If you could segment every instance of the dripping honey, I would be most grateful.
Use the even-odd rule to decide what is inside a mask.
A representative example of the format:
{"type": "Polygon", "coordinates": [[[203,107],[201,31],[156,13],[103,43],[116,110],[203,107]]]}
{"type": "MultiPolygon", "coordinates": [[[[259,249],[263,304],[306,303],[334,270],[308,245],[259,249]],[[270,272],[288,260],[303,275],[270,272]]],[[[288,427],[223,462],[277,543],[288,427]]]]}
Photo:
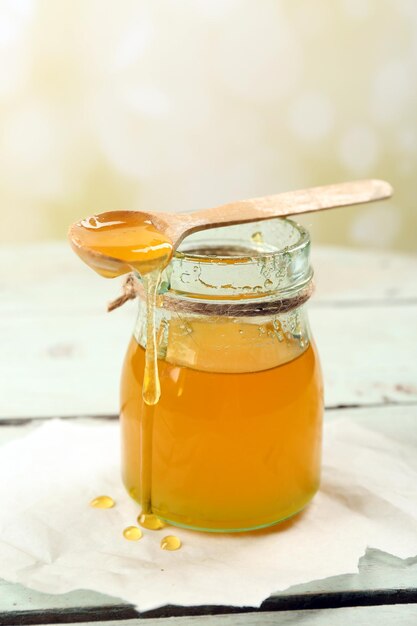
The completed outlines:
{"type": "MultiPolygon", "coordinates": [[[[147,514],[141,513],[138,517],[138,523],[143,527],[149,530],[159,530],[165,527],[164,522],[154,514],[147,514]]],[[[139,459],[140,462],[140,456],[139,459]]]]}
{"type": "Polygon", "coordinates": [[[162,269],[166,266],[173,252],[172,242],[143,214],[132,213],[127,211],[116,211],[90,217],[73,226],[71,233],[71,242],[75,250],[83,260],[100,274],[109,278],[116,277],[133,269],[141,274],[145,288],[147,305],[147,346],[141,388],[137,391],[142,400],[142,411],[140,448],[141,478],[141,525],[149,529],[158,528],[159,522],[152,511],[152,457],[153,419],[154,405],[158,402],[160,393],[156,354],[155,319],[156,297],[162,269]]]}

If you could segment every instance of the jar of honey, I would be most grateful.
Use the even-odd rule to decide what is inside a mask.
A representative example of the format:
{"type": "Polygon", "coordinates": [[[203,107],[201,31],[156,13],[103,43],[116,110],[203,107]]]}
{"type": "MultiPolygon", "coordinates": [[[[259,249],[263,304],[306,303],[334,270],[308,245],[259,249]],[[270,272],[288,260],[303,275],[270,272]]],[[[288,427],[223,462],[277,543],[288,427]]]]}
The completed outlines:
{"type": "Polygon", "coordinates": [[[146,431],[142,396],[147,330],[146,306],[140,297],[138,317],[123,367],[121,386],[121,416],[124,483],[131,496],[140,502],[143,473],[148,472],[151,489],[152,512],[168,523],[192,529],[211,531],[245,531],[272,525],[297,513],[311,500],[319,486],[323,399],[320,367],[307,320],[306,302],[311,294],[312,271],[309,260],[310,240],[307,230],[290,220],[277,219],[269,221],[218,228],[197,233],[186,238],[164,272],[157,301],[156,322],[160,399],[152,408],[151,432],[146,435],[149,447],[146,460],[142,439],[146,431]]]}

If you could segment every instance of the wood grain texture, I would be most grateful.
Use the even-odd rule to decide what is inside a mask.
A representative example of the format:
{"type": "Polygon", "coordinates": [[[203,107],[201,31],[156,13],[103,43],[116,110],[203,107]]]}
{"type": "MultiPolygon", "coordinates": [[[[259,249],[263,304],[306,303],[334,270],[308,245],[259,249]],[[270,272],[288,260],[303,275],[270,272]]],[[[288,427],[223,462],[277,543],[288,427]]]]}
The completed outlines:
{"type": "MultiPolygon", "coordinates": [[[[345,626],[352,624],[359,626],[368,626],[372,623],[376,623],[381,626],[415,626],[417,615],[417,604],[397,606],[356,607],[333,610],[297,611],[250,613],[249,614],[193,617],[183,618],[151,619],[144,622],[150,626],[163,626],[167,624],[175,626],[293,626],[302,624],[304,626],[345,626]]],[[[104,626],[140,626],[145,623],[141,620],[130,620],[125,624],[118,622],[106,622],[104,626]]]]}
{"type": "MultiPolygon", "coordinates": [[[[101,312],[95,315],[69,314],[62,312],[59,316],[41,319],[28,316],[26,320],[13,316],[0,318],[0,340],[2,347],[2,363],[0,383],[0,415],[4,418],[107,414],[118,414],[119,379],[122,364],[136,313],[130,310],[110,315],[101,312]]],[[[326,382],[325,395],[327,406],[417,401],[417,363],[413,348],[417,341],[417,305],[392,308],[388,306],[352,308],[310,308],[311,327],[318,347],[326,382]]]]}
{"type": "Polygon", "coordinates": [[[56,621],[50,621],[50,615],[20,614],[0,615],[0,625],[5,626],[11,626],[35,624],[48,624],[54,626],[58,624],[76,624],[80,626],[87,626],[93,623],[98,626],[238,626],[300,626],[345,626],[353,624],[357,626],[368,626],[375,622],[380,626],[414,626],[417,618],[417,603],[386,605],[382,606],[350,607],[334,609],[320,609],[285,611],[274,611],[250,612],[234,614],[149,618],[138,618],[130,617],[117,619],[89,620],[86,614],[87,621],[82,619],[82,614],[56,616],[56,621]]]}
{"type": "Polygon", "coordinates": [[[322,363],[325,385],[325,398],[326,406],[365,405],[402,402],[407,403],[417,401],[417,364],[413,347],[417,342],[417,305],[398,307],[382,306],[376,307],[365,305],[360,307],[350,308],[310,308],[310,320],[322,363]]]}
{"type": "MultiPolygon", "coordinates": [[[[117,414],[120,369],[136,315],[136,302],[130,302],[112,314],[106,314],[105,305],[120,290],[120,282],[98,278],[78,261],[65,243],[16,248],[5,248],[0,251],[0,262],[15,269],[0,278],[0,340],[2,347],[0,358],[0,416],[4,418],[117,414]]],[[[413,350],[416,339],[417,261],[414,257],[320,248],[314,254],[317,290],[309,304],[312,329],[320,351],[326,382],[326,403],[330,406],[416,401],[417,364],[413,350]],[[363,356],[364,345],[373,365],[369,368],[363,356]]]]}
{"type": "MultiPolygon", "coordinates": [[[[23,321],[28,317],[58,317],[63,313],[93,315],[101,314],[105,316],[106,304],[121,291],[121,279],[101,279],[82,264],[65,242],[16,246],[2,246],[0,250],[0,267],[11,269],[0,274],[0,313],[4,316],[20,316],[23,321]]],[[[341,304],[378,303],[393,304],[404,304],[417,299],[417,256],[353,249],[320,246],[315,247],[313,242],[312,260],[315,271],[316,290],[310,306],[341,304]]],[[[126,319],[130,318],[132,314],[126,313],[126,319]]]]}

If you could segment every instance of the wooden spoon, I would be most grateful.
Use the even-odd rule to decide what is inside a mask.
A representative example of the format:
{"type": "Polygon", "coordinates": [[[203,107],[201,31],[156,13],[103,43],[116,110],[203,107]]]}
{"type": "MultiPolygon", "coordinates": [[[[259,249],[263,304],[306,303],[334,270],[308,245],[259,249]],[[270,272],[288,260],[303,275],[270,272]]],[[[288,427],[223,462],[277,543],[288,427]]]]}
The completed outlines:
{"type": "Polygon", "coordinates": [[[185,237],[194,232],[201,230],[240,223],[245,223],[324,210],[333,208],[370,202],[389,198],[393,192],[392,186],[387,181],[372,179],[367,180],[354,181],[287,192],[224,204],[217,207],[188,213],[149,213],[155,226],[159,226],[171,240],[175,249],[185,237]]]}
{"type": "MultiPolygon", "coordinates": [[[[110,220],[116,220],[118,215],[125,224],[128,217],[129,227],[140,228],[144,223],[151,224],[161,235],[163,240],[171,243],[174,251],[186,236],[196,231],[234,224],[251,222],[324,210],[339,207],[364,203],[385,199],[392,195],[393,190],[390,184],[381,180],[369,180],[355,181],[281,193],[275,195],[233,202],[213,208],[187,213],[170,213],[126,211],[115,211],[102,216],[111,216],[110,220]]],[[[131,265],[126,263],[126,258],[122,260],[115,255],[104,254],[83,244],[78,237],[80,223],[71,226],[69,237],[74,248],[82,259],[106,276],[120,275],[131,270],[131,265]]]]}

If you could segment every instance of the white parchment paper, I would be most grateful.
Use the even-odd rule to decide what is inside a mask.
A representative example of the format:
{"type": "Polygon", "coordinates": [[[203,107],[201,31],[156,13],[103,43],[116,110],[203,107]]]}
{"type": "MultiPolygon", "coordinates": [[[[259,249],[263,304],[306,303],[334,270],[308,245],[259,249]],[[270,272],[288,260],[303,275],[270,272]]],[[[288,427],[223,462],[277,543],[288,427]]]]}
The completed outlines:
{"type": "Polygon", "coordinates": [[[116,423],[88,426],[61,420],[50,421],[29,434],[0,448],[0,576],[42,592],[61,593],[82,588],[117,596],[145,610],[168,604],[190,605],[209,604],[257,606],[273,592],[310,580],[356,571],[359,557],[371,546],[404,558],[417,554],[417,457],[415,445],[404,436],[391,437],[340,419],[326,425],[322,487],[312,504],[299,516],[272,529],[253,533],[231,535],[198,533],[168,527],[158,532],[146,531],[139,542],[127,542],[121,534],[125,527],[136,523],[138,506],[126,495],[119,476],[119,429],[116,423]],[[163,534],[177,534],[184,543],[178,552],[163,552],[158,545],[163,534]],[[88,501],[101,494],[111,495],[117,503],[115,508],[108,510],[91,509],[88,501]]]}

